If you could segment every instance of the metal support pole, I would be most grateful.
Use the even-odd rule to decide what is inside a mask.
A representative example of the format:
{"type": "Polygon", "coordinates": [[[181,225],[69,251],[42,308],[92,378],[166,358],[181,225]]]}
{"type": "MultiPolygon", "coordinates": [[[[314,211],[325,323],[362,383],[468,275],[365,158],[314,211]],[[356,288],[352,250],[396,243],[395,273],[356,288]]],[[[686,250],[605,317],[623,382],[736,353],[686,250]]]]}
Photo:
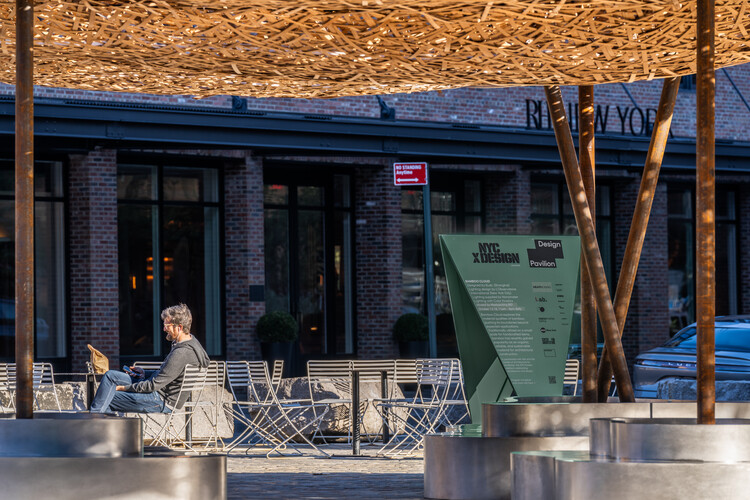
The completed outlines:
{"type": "MultiPolygon", "coordinates": [[[[597,342],[596,301],[587,266],[585,262],[581,269],[581,342],[582,364],[582,402],[597,402],[597,342]]],[[[594,86],[579,86],[579,158],[581,174],[587,199],[591,212],[592,223],[595,229],[595,127],[594,102],[594,86]]]]}
{"type": "Polygon", "coordinates": [[[697,120],[696,133],[697,155],[696,196],[696,291],[697,315],[697,420],[699,424],[715,424],[715,333],[714,329],[715,313],[715,111],[715,84],[714,33],[715,5],[714,0],[697,0],[697,79],[696,100],[697,120]]]}
{"type": "Polygon", "coordinates": [[[559,86],[545,86],[545,92],[551,116],[574,213],[583,248],[584,260],[588,268],[595,293],[597,309],[604,333],[605,341],[609,347],[621,401],[634,402],[633,390],[624,353],[618,332],[617,323],[609,293],[607,282],[590,210],[588,205],[574,146],[559,86]]]}
{"type": "Polygon", "coordinates": [[[434,301],[434,263],[432,239],[431,216],[431,196],[429,182],[423,188],[424,231],[425,249],[425,290],[426,308],[428,323],[429,357],[433,358],[437,357],[436,327],[436,323],[434,301]]]}
{"type": "Polygon", "coordinates": [[[356,370],[351,371],[351,378],[352,390],[351,388],[352,398],[351,416],[352,422],[352,453],[355,457],[360,455],[360,419],[359,410],[360,394],[359,387],[360,373],[356,370]]]}
{"type": "Polygon", "coordinates": [[[15,312],[16,401],[16,418],[33,419],[33,373],[34,293],[34,177],[33,136],[33,0],[16,0],[16,71],[15,126],[15,220],[16,240],[15,293],[16,297],[15,312]]]}
{"type": "MultiPolygon", "coordinates": [[[[680,77],[664,79],[662,92],[640,185],[615,295],[614,306],[620,337],[622,336],[647,228],[660,170],[667,142],[680,81],[680,77]]],[[[598,375],[598,401],[606,402],[611,384],[612,370],[608,355],[606,344],[601,357],[598,375]]]]}
{"type": "MultiPolygon", "coordinates": [[[[383,419],[383,443],[388,443],[390,440],[390,434],[388,416],[388,408],[384,406],[382,411],[383,419]]],[[[388,371],[384,369],[381,373],[381,400],[385,402],[389,399],[388,392],[388,371]]]]}
{"type": "MultiPolygon", "coordinates": [[[[187,420],[185,427],[185,432],[186,442],[188,445],[192,445],[192,425],[193,419],[195,412],[195,407],[193,407],[193,410],[191,410],[190,414],[186,416],[187,420]]],[[[192,391],[187,393],[187,398],[185,403],[186,405],[192,402],[192,391]]]]}

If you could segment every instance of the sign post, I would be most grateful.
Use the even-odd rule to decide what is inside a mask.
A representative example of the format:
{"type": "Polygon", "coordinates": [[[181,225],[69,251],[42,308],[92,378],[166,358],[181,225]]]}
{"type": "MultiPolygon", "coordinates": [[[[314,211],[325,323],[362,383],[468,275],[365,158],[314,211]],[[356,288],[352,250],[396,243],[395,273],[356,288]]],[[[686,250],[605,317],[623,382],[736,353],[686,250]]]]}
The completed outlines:
{"type": "Polygon", "coordinates": [[[399,186],[422,186],[423,198],[425,266],[425,290],[426,310],[428,321],[428,333],[429,357],[433,358],[437,357],[436,324],[434,305],[434,270],[431,219],[431,197],[428,176],[428,167],[426,162],[414,162],[410,163],[394,163],[394,185],[399,186]]]}

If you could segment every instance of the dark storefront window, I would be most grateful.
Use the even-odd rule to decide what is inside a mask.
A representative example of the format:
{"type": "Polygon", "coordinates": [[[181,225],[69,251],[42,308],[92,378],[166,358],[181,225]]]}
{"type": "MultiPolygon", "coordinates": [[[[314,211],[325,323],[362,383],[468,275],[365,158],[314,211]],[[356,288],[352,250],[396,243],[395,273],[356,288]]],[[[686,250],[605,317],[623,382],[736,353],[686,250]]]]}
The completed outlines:
{"type": "MultiPolygon", "coordinates": [[[[438,356],[454,355],[457,351],[448,291],[439,239],[439,235],[460,233],[479,234],[483,229],[483,204],[481,182],[477,179],[465,179],[453,174],[446,178],[434,173],[431,183],[430,192],[433,253],[434,291],[438,356]]],[[[402,226],[402,313],[426,313],[425,290],[423,193],[421,188],[403,188],[401,192],[402,226]]]]}
{"type": "MultiPolygon", "coordinates": [[[[35,355],[37,359],[62,358],[66,356],[66,318],[65,239],[63,183],[63,173],[62,164],[58,162],[36,162],[35,167],[35,334],[35,355]]],[[[15,358],[15,241],[14,162],[1,162],[0,167],[0,358],[15,358]]]]}
{"type": "MultiPolygon", "coordinates": [[[[669,187],[668,192],[668,249],[669,305],[672,334],[695,320],[695,218],[694,195],[692,187],[669,187]]],[[[715,268],[716,278],[716,315],[736,314],[738,310],[737,305],[737,226],[735,192],[730,190],[717,189],[716,198],[716,251],[715,268]]]]}
{"type": "Polygon", "coordinates": [[[300,172],[294,175],[283,168],[266,175],[264,191],[265,299],[267,312],[280,310],[291,313],[299,323],[299,351],[295,356],[292,371],[296,373],[303,369],[303,362],[312,357],[349,355],[355,352],[353,328],[352,267],[352,213],[350,175],[328,175],[312,176],[300,172]]]}
{"type": "Polygon", "coordinates": [[[189,306],[193,315],[192,332],[212,355],[221,355],[221,321],[220,240],[219,221],[220,215],[218,170],[214,169],[143,165],[119,165],[118,170],[118,276],[120,303],[120,355],[137,357],[161,356],[165,349],[160,313],[163,308],[182,302],[189,306]]]}
{"type": "MultiPolygon", "coordinates": [[[[531,187],[531,234],[540,235],[579,235],[566,183],[554,183],[532,182],[531,187]]],[[[596,208],[595,212],[597,239],[611,295],[614,295],[616,284],[613,275],[612,231],[613,221],[611,206],[611,195],[609,186],[603,185],[596,185],[596,208]]],[[[571,353],[575,353],[580,344],[580,298],[577,292],[573,321],[571,341],[571,353]]],[[[600,326],[597,321],[598,335],[598,342],[604,342],[600,326]]]]}

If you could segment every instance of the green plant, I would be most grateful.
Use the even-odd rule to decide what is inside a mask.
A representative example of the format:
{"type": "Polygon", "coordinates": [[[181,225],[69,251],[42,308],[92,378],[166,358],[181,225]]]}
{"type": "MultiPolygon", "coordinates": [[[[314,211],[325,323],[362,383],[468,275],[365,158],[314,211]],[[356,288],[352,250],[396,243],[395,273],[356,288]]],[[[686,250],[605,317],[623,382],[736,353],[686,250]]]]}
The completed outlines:
{"type": "Polygon", "coordinates": [[[256,327],[257,334],[261,342],[292,342],[296,340],[298,335],[298,324],[292,315],[284,311],[275,311],[264,314],[259,320],[256,327]]]}
{"type": "Polygon", "coordinates": [[[395,340],[401,342],[420,341],[424,341],[428,340],[428,320],[425,315],[414,313],[408,313],[401,316],[396,322],[393,329],[393,333],[395,340]]]}

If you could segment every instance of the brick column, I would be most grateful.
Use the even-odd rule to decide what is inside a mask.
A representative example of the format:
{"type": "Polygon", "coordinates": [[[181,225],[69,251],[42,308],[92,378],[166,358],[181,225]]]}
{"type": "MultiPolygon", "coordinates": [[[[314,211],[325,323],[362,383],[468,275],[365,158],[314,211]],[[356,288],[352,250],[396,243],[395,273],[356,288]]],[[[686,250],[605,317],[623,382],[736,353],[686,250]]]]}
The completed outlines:
{"type": "Polygon", "coordinates": [[[85,344],[90,343],[109,357],[111,367],[119,367],[119,319],[117,221],[117,167],[115,150],[96,149],[87,155],[75,155],[70,158],[69,210],[70,216],[70,271],[71,351],[72,371],[83,371],[90,354],[85,344]]]}
{"type": "Polygon", "coordinates": [[[225,260],[226,302],[226,344],[228,360],[260,359],[260,345],[255,334],[255,326],[259,318],[265,311],[265,303],[261,301],[250,302],[249,286],[264,285],[264,253],[263,170],[262,159],[248,155],[244,163],[228,165],[225,170],[225,260]]]}
{"type": "Polygon", "coordinates": [[[358,344],[358,357],[376,359],[398,356],[397,346],[392,337],[392,327],[401,314],[402,259],[400,189],[393,185],[392,171],[387,168],[374,169],[358,168],[356,174],[355,202],[356,238],[356,286],[357,294],[356,305],[358,344]]]}
{"type": "Polygon", "coordinates": [[[529,172],[517,166],[514,171],[508,172],[488,173],[484,193],[486,201],[485,233],[490,234],[529,234],[530,230],[531,190],[529,172]]]}
{"type": "MultiPolygon", "coordinates": [[[[660,183],[656,190],[648,226],[623,335],[623,346],[629,366],[633,363],[635,356],[639,353],[657,346],[669,338],[668,275],[668,234],[667,191],[666,184],[660,183]]],[[[639,180],[622,185],[615,190],[614,211],[615,250],[616,278],[619,274],[639,188],[639,180]]],[[[610,286],[613,299],[616,283],[612,283],[610,286]]]]}

